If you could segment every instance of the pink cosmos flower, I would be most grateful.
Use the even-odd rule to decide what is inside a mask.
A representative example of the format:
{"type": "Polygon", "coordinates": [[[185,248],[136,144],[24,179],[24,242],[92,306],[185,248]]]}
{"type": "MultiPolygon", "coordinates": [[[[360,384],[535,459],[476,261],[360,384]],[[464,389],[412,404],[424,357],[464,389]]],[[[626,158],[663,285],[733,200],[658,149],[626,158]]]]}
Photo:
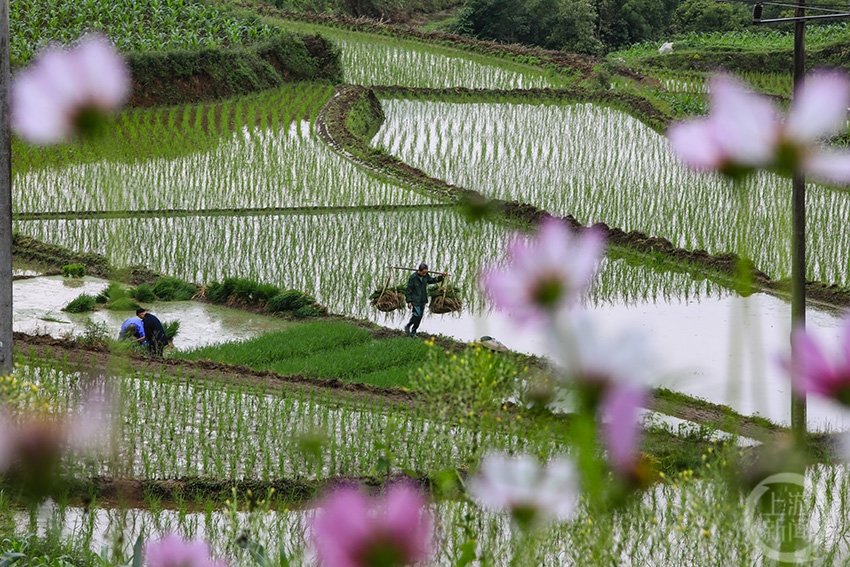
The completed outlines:
{"type": "Polygon", "coordinates": [[[799,328],[792,332],[792,352],[796,358],[782,360],[783,366],[792,374],[792,385],[799,394],[812,393],[835,400],[846,405],[850,405],[850,315],[843,322],[841,337],[841,354],[833,357],[828,355],[809,333],[799,328]]]}
{"type": "Polygon", "coordinates": [[[550,217],[542,222],[537,235],[531,238],[516,234],[508,245],[508,261],[505,267],[487,269],[481,276],[481,285],[497,307],[513,314],[524,322],[551,321],[556,315],[576,302],[584,290],[590,283],[604,250],[604,237],[601,232],[591,229],[576,233],[563,222],[550,217]]]}
{"type": "Polygon", "coordinates": [[[602,422],[602,435],[607,451],[609,461],[614,471],[624,477],[630,476],[635,470],[638,463],[640,442],[642,434],[641,419],[641,409],[647,405],[647,394],[644,389],[628,385],[618,385],[608,389],[603,397],[600,408],[600,415],[602,422]]]}
{"type": "Polygon", "coordinates": [[[787,119],[783,121],[770,99],[752,92],[736,79],[723,75],[713,78],[710,84],[711,111],[708,116],[673,125],[667,133],[674,151],[685,164],[697,170],[715,170],[732,175],[758,168],[787,172],[799,170],[817,180],[837,184],[850,184],[850,153],[824,149],[819,143],[842,131],[845,125],[850,97],[850,81],[844,73],[820,71],[808,76],[796,95],[787,119]]]}
{"type": "Polygon", "coordinates": [[[501,454],[490,454],[483,460],[479,473],[469,481],[469,493],[482,507],[507,511],[521,528],[530,528],[554,520],[569,520],[575,517],[579,499],[578,473],[572,461],[564,457],[554,459],[544,466],[540,465],[536,459],[528,455],[512,457],[501,454]]]}
{"type": "Polygon", "coordinates": [[[175,534],[170,534],[157,541],[151,542],[146,545],[144,551],[145,564],[151,567],[227,567],[225,561],[212,560],[209,546],[204,540],[188,541],[175,534]]]}
{"type": "Polygon", "coordinates": [[[126,63],[107,39],[99,35],[88,35],[77,46],[68,50],[57,47],[51,47],[42,52],[33,64],[19,73],[12,84],[11,95],[11,116],[12,128],[21,138],[36,144],[50,144],[63,141],[88,128],[102,115],[116,110],[126,102],[130,93],[130,74],[126,63]]]}
{"type": "Polygon", "coordinates": [[[329,567],[393,567],[413,564],[425,559],[430,555],[433,521],[422,496],[416,489],[404,484],[399,484],[390,488],[382,500],[371,499],[355,488],[344,488],[334,491],[319,504],[320,508],[312,523],[312,533],[321,566],[329,567]]]}
{"type": "Polygon", "coordinates": [[[0,474],[5,473],[8,482],[20,489],[25,497],[37,501],[50,494],[62,476],[62,462],[69,456],[77,456],[96,453],[107,448],[110,440],[108,405],[103,396],[98,398],[90,395],[86,403],[67,415],[54,415],[35,413],[12,416],[0,408],[0,474]]]}

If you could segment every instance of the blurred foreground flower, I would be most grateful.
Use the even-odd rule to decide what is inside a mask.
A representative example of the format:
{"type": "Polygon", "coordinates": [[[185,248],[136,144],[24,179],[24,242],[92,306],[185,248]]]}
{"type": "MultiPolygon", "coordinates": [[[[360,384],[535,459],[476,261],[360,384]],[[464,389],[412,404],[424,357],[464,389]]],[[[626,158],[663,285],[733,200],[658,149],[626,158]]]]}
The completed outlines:
{"type": "Polygon", "coordinates": [[[626,385],[619,385],[610,390],[604,397],[600,409],[600,416],[602,423],[602,435],[611,467],[618,476],[623,479],[640,481],[642,476],[639,465],[641,454],[639,450],[642,435],[641,412],[648,402],[648,396],[645,389],[626,385]]]}
{"type": "Polygon", "coordinates": [[[622,386],[634,389],[643,389],[655,378],[658,370],[655,356],[650,349],[645,335],[634,329],[625,329],[613,337],[603,337],[589,318],[576,313],[574,317],[559,320],[551,337],[556,356],[558,387],[568,389],[577,388],[585,411],[596,411],[605,395],[613,389],[622,386]]]}
{"type": "Polygon", "coordinates": [[[400,484],[389,488],[383,500],[373,500],[354,488],[344,488],[336,490],[319,503],[320,509],[312,522],[312,534],[321,565],[328,567],[396,567],[413,564],[429,557],[433,528],[433,521],[422,496],[414,487],[400,484]]]}
{"type": "Polygon", "coordinates": [[[22,138],[34,144],[50,144],[65,141],[77,135],[88,135],[99,129],[106,116],[126,103],[130,93],[130,73],[124,60],[107,39],[99,35],[88,35],[72,49],[51,47],[42,52],[33,64],[19,73],[13,82],[11,92],[12,129],[22,138]]]}
{"type": "Polygon", "coordinates": [[[800,171],[820,181],[837,184],[850,184],[850,153],[824,149],[819,142],[842,132],[846,127],[847,109],[850,104],[850,81],[844,73],[820,71],[809,75],[796,95],[787,119],[783,121],[770,99],[752,92],[736,79],[725,75],[715,76],[710,83],[711,111],[708,116],[673,125],[667,133],[674,151],[685,164],[697,170],[715,170],[731,176],[739,176],[759,167],[785,173],[800,171]]]}
{"type": "Polygon", "coordinates": [[[841,345],[840,353],[836,356],[830,356],[814,338],[811,334],[802,329],[795,329],[792,334],[792,352],[797,358],[783,359],[782,364],[791,375],[793,388],[800,394],[811,393],[837,401],[850,407],[850,316],[846,316],[843,322],[840,341],[841,345]]]}
{"type": "Polygon", "coordinates": [[[604,251],[605,239],[601,232],[588,228],[578,234],[561,221],[550,217],[542,222],[536,236],[529,238],[523,235],[515,235],[508,245],[508,263],[505,267],[488,269],[481,275],[481,284],[497,308],[507,311],[525,322],[549,321],[579,300],[581,294],[590,283],[604,251]]]}
{"type": "Polygon", "coordinates": [[[0,473],[4,473],[9,484],[19,489],[25,498],[37,501],[50,494],[61,479],[61,461],[66,456],[82,456],[99,452],[108,448],[110,434],[108,404],[104,399],[92,396],[70,415],[58,416],[36,413],[14,418],[0,407],[0,473]]]}
{"type": "Polygon", "coordinates": [[[519,528],[526,529],[554,520],[566,521],[575,517],[579,499],[579,485],[577,472],[572,460],[565,458],[554,459],[544,466],[540,465],[536,459],[528,455],[521,455],[513,458],[500,454],[491,454],[485,458],[477,475],[470,480],[469,493],[482,507],[509,512],[519,528]]]}
{"type": "Polygon", "coordinates": [[[146,545],[144,551],[144,564],[150,567],[227,567],[225,562],[212,559],[209,546],[206,541],[187,541],[175,534],[170,534],[157,541],[151,542],[146,545]]]}

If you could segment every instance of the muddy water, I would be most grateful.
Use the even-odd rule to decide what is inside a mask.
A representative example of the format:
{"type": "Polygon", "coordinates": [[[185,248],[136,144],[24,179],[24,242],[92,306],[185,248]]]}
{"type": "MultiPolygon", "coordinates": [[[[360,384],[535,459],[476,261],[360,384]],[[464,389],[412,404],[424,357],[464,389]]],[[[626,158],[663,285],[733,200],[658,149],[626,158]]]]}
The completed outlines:
{"type": "MultiPolygon", "coordinates": [[[[709,297],[687,300],[680,298],[624,304],[599,304],[584,311],[604,336],[616,337],[621,329],[636,328],[645,335],[658,363],[658,385],[721,404],[725,404],[746,415],[758,414],[780,423],[790,423],[789,383],[777,362],[777,357],[787,353],[790,328],[790,307],[787,302],[767,294],[756,294],[746,298],[733,296],[709,297]]],[[[442,334],[466,341],[474,340],[484,335],[492,336],[513,350],[552,358],[557,356],[557,350],[542,333],[526,331],[508,316],[499,312],[486,312],[481,314],[429,315],[423,320],[420,332],[442,334]]],[[[850,428],[850,413],[812,397],[809,401],[808,420],[811,429],[830,430],[850,428]]],[[[827,342],[838,343],[840,314],[810,309],[807,316],[808,327],[827,342]]],[[[401,311],[389,315],[378,314],[379,324],[401,329],[406,320],[401,311]]]]}
{"type": "MultiPolygon", "coordinates": [[[[60,311],[64,306],[82,293],[96,295],[108,285],[107,281],[89,277],[75,280],[55,276],[41,277],[18,281],[13,283],[14,330],[34,334],[48,334],[55,337],[76,336],[84,334],[87,322],[104,323],[111,335],[116,337],[121,324],[127,317],[135,316],[133,312],[99,310],[91,313],[73,314],[60,311]]],[[[289,324],[276,318],[253,314],[243,311],[189,301],[145,304],[149,309],[163,321],[180,320],[180,331],[173,344],[176,349],[189,349],[201,346],[251,338],[262,333],[284,328],[289,324]]]]}

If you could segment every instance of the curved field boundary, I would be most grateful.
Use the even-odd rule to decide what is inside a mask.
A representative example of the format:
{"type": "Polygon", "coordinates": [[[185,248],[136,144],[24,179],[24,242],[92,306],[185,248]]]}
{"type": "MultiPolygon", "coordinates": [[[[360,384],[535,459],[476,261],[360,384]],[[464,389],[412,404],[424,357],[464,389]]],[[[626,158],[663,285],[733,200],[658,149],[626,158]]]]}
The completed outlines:
{"type": "Polygon", "coordinates": [[[360,211],[368,211],[383,212],[441,208],[447,208],[453,205],[442,203],[433,204],[383,205],[335,206],[272,207],[258,208],[215,208],[199,210],[189,209],[158,209],[110,211],[73,211],[17,213],[13,215],[14,220],[25,221],[56,220],[147,218],[174,217],[246,216],[270,216],[288,214],[330,214],[360,211]]]}
{"type": "MultiPolygon", "coordinates": [[[[373,121],[372,130],[384,119],[376,93],[414,96],[457,96],[477,96],[479,91],[464,89],[437,90],[404,88],[370,88],[354,86],[340,86],[317,118],[317,129],[321,138],[342,154],[405,184],[459,204],[493,212],[511,222],[535,225],[550,214],[534,205],[491,199],[479,193],[437,179],[369,145],[368,137],[350,130],[350,117],[357,112],[359,121],[369,118],[373,121]],[[371,112],[370,118],[362,116],[371,112]]],[[[774,280],[755,266],[748,267],[751,284],[743,289],[739,281],[740,257],[734,253],[710,254],[704,250],[688,250],[674,246],[669,240],[636,231],[627,232],[603,223],[586,226],[572,216],[560,217],[577,231],[592,228],[604,231],[610,245],[643,255],[661,256],[677,264],[684,264],[716,279],[743,294],[762,291],[783,297],[790,297],[790,285],[788,281],[774,280]]],[[[643,99],[617,93],[601,93],[577,89],[573,90],[513,91],[483,91],[489,96],[511,97],[517,100],[538,101],[544,96],[553,99],[629,106],[643,99]]],[[[842,308],[850,306],[850,289],[818,282],[807,282],[807,298],[825,307],[842,308]]]]}
{"type": "Polygon", "coordinates": [[[171,479],[141,479],[102,477],[71,480],[61,496],[81,503],[85,506],[95,500],[98,508],[125,507],[148,509],[152,500],[163,509],[192,509],[194,504],[203,504],[212,501],[219,503],[235,498],[250,507],[267,498],[272,490],[271,502],[292,505],[306,505],[325,492],[337,486],[356,486],[377,492],[385,486],[400,482],[413,483],[423,491],[432,492],[434,484],[431,479],[414,477],[404,474],[394,474],[383,477],[341,477],[319,480],[285,478],[264,480],[247,479],[243,480],[223,480],[195,477],[171,479]]]}

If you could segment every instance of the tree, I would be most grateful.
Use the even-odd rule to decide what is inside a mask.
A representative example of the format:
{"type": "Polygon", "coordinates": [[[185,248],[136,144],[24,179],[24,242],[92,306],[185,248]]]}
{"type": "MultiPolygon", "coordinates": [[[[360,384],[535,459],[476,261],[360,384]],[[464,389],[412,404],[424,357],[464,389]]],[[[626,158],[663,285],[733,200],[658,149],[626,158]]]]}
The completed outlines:
{"type": "Polygon", "coordinates": [[[673,15],[671,24],[672,30],[676,33],[722,31],[733,31],[742,29],[749,20],[749,14],[747,8],[743,5],[724,2],[718,2],[714,0],[686,0],[678,6],[673,15]]]}
{"type": "Polygon", "coordinates": [[[594,7],[589,0],[561,0],[559,3],[558,12],[545,43],[549,48],[573,52],[591,54],[597,54],[603,51],[603,45],[596,34],[596,25],[597,15],[594,7]]]}

